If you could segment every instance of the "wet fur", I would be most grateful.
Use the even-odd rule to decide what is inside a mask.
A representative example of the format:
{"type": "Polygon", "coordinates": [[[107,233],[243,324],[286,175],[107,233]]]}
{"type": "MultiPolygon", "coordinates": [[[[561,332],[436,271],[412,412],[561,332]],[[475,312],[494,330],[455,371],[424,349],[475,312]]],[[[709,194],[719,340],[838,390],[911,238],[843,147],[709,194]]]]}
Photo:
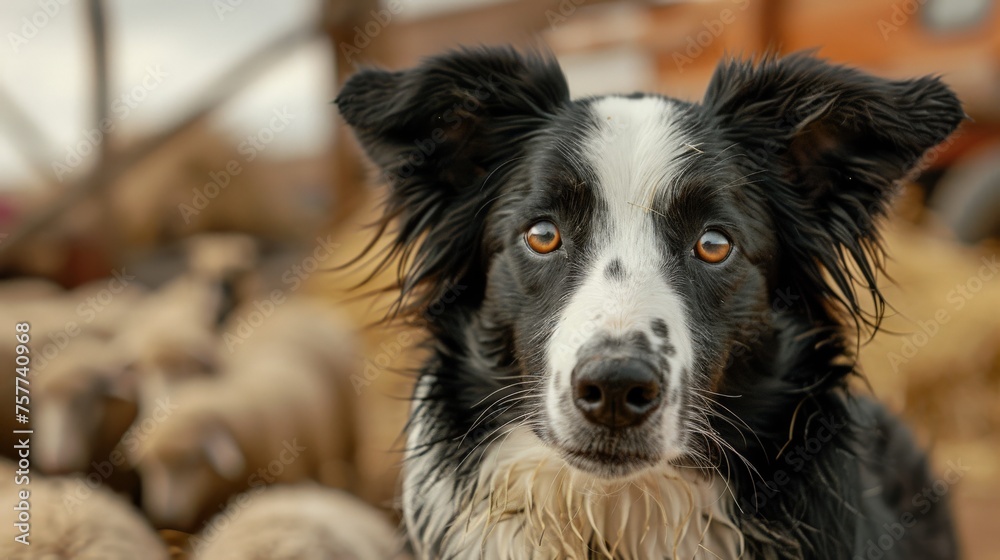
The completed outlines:
{"type": "MultiPolygon", "coordinates": [[[[690,453],[635,475],[629,488],[651,498],[629,515],[621,515],[622,480],[574,471],[549,450],[547,418],[539,414],[545,367],[542,350],[567,295],[579,288],[580,262],[559,274],[521,264],[510,252],[523,220],[520,211],[531,197],[560,198],[564,228],[582,247],[602,204],[579,177],[574,140],[599,97],[572,101],[559,66],[548,55],[487,48],[449,52],[406,71],[363,70],[349,80],[337,99],[339,109],[390,187],[382,226],[396,240],[386,262],[402,258],[399,311],[427,325],[433,355],[421,371],[410,420],[403,508],[411,541],[420,558],[530,557],[730,557],[734,546],[747,558],[843,559],[859,555],[885,531],[883,524],[914,508],[907,493],[933,481],[926,459],[903,428],[874,402],[851,395],[846,382],[856,371],[852,349],[857,336],[876,327],[886,305],[875,283],[882,257],[876,225],[899,182],[927,150],[947,137],[965,116],[954,94],[935,77],[890,82],[804,55],[721,62],[701,104],[666,99],[688,144],[669,160],[684,176],[669,202],[650,198],[669,262],[686,246],[669,242],[697,225],[706,208],[732,217],[746,237],[735,273],[691,269],[675,281],[693,323],[697,369],[682,399],[690,453]],[[600,487],[604,500],[580,510],[580,496],[600,487]],[[653,516],[655,547],[643,538],[648,517],[653,516]],[[859,297],[873,298],[874,315],[864,313],[859,297]],[[550,499],[536,493],[545,486],[558,494],[550,499]],[[545,184],[564,185],[545,194],[545,184]]],[[[885,553],[884,558],[933,559],[956,558],[956,544],[946,506],[941,501],[885,553]]],[[[609,265],[608,281],[630,273],[609,265]]],[[[659,98],[651,94],[633,94],[622,99],[659,98]]]]}

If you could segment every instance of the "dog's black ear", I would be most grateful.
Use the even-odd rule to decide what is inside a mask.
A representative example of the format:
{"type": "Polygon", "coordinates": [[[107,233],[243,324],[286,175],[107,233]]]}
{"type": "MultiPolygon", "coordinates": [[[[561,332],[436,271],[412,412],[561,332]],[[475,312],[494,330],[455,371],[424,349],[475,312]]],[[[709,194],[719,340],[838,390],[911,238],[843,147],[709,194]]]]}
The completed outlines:
{"type": "Polygon", "coordinates": [[[418,67],[403,71],[363,70],[349,79],[335,101],[344,119],[351,126],[370,158],[377,164],[390,188],[385,211],[385,223],[398,219],[394,251],[412,259],[401,283],[404,297],[413,296],[416,288],[426,288],[413,303],[415,308],[435,302],[437,290],[448,291],[447,284],[464,281],[480,263],[481,223],[487,206],[497,195],[505,164],[521,154],[525,141],[569,98],[567,82],[553,58],[538,53],[521,54],[512,49],[484,48],[463,50],[428,59],[418,67]]]}
{"type": "Polygon", "coordinates": [[[896,182],[906,176],[925,152],[948,137],[966,116],[955,94],[935,76],[897,82],[879,78],[845,67],[832,65],[803,53],[780,59],[769,56],[760,61],[729,61],[718,66],[703,103],[728,138],[744,147],[754,179],[771,204],[784,250],[782,270],[799,289],[838,301],[854,316],[876,326],[885,307],[874,278],[882,257],[875,223],[885,212],[896,182]],[[855,283],[873,295],[876,316],[865,318],[857,302],[855,283]],[[823,269],[829,274],[830,283],[824,278],[823,269]]]}

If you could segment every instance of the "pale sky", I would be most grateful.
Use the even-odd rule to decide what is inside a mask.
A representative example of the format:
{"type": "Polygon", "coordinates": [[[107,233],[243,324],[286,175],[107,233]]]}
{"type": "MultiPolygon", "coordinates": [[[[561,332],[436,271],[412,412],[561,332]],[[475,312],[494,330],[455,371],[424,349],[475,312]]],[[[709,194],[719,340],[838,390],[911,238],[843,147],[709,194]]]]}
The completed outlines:
{"type": "MultiPolygon", "coordinates": [[[[303,21],[318,17],[320,0],[107,0],[111,59],[111,94],[120,101],[111,105],[115,132],[130,137],[174,121],[196,103],[204,87],[242,56],[303,21]],[[138,88],[143,99],[120,98],[138,88]],[[235,7],[219,15],[218,5],[235,7]],[[142,89],[144,80],[150,89],[142,89]]],[[[0,85],[46,134],[52,144],[40,158],[53,178],[52,162],[67,162],[70,148],[86,141],[86,130],[93,126],[87,29],[81,0],[4,0],[0,16],[0,85]],[[52,3],[59,8],[55,16],[46,14],[44,7],[52,3]]],[[[275,110],[285,109],[295,117],[267,148],[269,157],[308,155],[324,150],[333,130],[333,61],[328,45],[318,42],[304,47],[276,66],[215,114],[217,124],[241,138],[266,128],[275,110]]],[[[12,136],[0,106],[0,190],[39,181],[15,146],[19,139],[12,136]]],[[[399,19],[419,18],[444,10],[505,0],[399,0],[403,7],[399,19]]],[[[68,177],[83,176],[93,161],[93,152],[68,177]]]]}
{"type": "MultiPolygon", "coordinates": [[[[195,103],[200,90],[243,55],[306,18],[317,17],[318,3],[314,0],[219,0],[238,5],[220,18],[212,0],[108,0],[112,97],[126,94],[145,83],[153,86],[141,101],[129,100],[134,108],[120,102],[112,113],[117,132],[139,133],[174,119],[195,103]],[[150,71],[158,78],[145,78],[150,71]]],[[[55,144],[43,160],[65,160],[67,147],[85,139],[84,128],[90,126],[90,75],[85,22],[80,0],[50,0],[60,8],[55,16],[42,15],[45,0],[5,0],[0,16],[0,83],[55,144]],[[44,23],[31,38],[22,17],[44,23]],[[25,38],[24,44],[12,33],[25,38]]],[[[284,107],[296,117],[268,149],[275,155],[300,154],[321,149],[330,132],[332,112],[329,103],[334,94],[332,84],[332,59],[325,45],[321,43],[309,45],[276,66],[217,114],[220,125],[242,136],[265,127],[273,111],[284,107]]],[[[10,130],[0,128],[0,188],[34,177],[22,157],[14,148],[10,130]]]]}

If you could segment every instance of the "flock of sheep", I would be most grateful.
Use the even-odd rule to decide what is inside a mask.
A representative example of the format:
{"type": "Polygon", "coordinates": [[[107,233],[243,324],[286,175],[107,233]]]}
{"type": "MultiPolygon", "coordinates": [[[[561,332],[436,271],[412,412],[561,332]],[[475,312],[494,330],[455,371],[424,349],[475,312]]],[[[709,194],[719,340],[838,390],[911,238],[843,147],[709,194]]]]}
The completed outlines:
{"type": "Polygon", "coordinates": [[[5,505],[0,553],[7,559],[54,558],[121,560],[170,558],[171,553],[157,529],[191,533],[189,547],[194,560],[393,558],[402,553],[393,524],[383,513],[342,490],[355,488],[351,421],[354,394],[350,380],[362,363],[353,328],[324,302],[295,294],[279,302],[246,298],[255,269],[255,249],[246,238],[214,235],[189,244],[186,271],[155,290],[147,290],[124,271],[68,292],[42,281],[14,280],[0,283],[0,302],[11,341],[0,346],[0,359],[6,372],[14,368],[14,322],[30,322],[30,485],[17,484],[16,430],[26,428],[13,420],[14,381],[6,380],[0,394],[11,409],[0,416],[0,497],[14,505],[21,490],[30,490],[30,546],[18,542],[18,511],[5,505]]]}

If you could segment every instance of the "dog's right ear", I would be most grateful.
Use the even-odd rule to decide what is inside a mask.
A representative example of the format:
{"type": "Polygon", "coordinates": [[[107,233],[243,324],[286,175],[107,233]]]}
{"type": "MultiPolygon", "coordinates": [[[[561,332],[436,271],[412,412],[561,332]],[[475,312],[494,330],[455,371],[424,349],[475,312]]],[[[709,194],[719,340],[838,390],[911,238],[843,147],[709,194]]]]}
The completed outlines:
{"type": "Polygon", "coordinates": [[[453,284],[466,282],[483,264],[481,220],[503,181],[504,164],[521,155],[525,141],[570,97],[562,71],[551,57],[535,53],[521,55],[512,49],[483,48],[457,51],[427,60],[416,68],[394,72],[366,68],[348,80],[335,102],[370,158],[377,164],[390,188],[384,221],[399,220],[393,252],[413,256],[401,283],[403,297],[416,297],[414,308],[432,304],[453,284]]]}
{"type": "Polygon", "coordinates": [[[888,80],[818,59],[804,52],[781,58],[769,55],[757,62],[733,60],[719,64],[703,101],[726,138],[746,148],[747,177],[762,174],[754,180],[773,208],[777,233],[783,247],[780,285],[792,285],[818,308],[833,301],[858,323],[877,327],[886,306],[876,279],[883,259],[876,221],[885,215],[896,185],[916,165],[923,154],[947,138],[966,117],[954,92],[939,78],[931,76],[908,80],[888,80]],[[871,296],[875,313],[869,316],[858,301],[863,293],[871,296]]]}

